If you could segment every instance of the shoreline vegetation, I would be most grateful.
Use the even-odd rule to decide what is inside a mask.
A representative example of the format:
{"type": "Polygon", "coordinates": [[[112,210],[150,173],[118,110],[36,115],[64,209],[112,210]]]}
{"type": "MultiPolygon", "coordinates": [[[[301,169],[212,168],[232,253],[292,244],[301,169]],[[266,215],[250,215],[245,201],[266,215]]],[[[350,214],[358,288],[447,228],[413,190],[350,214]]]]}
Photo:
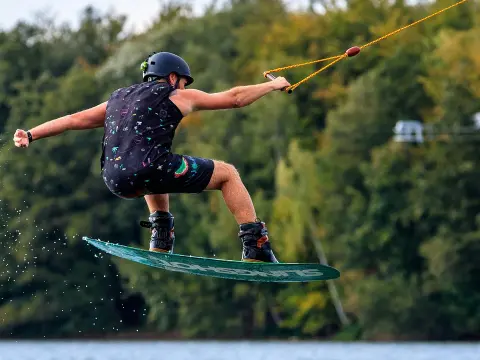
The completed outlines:
{"type": "MultiPolygon", "coordinates": [[[[200,112],[184,118],[174,140],[174,152],[218,159],[234,164],[252,195],[258,216],[267,224],[275,253],[282,262],[325,262],[340,270],[342,276],[333,282],[274,284],[238,282],[163,271],[109,256],[80,240],[85,236],[136,247],[148,248],[149,232],[137,225],[149,215],[143,199],[124,201],[109,193],[100,175],[102,129],[69,132],[32,143],[28,149],[13,148],[11,139],[16,129],[28,129],[43,122],[105,102],[115,89],[141,81],[140,63],[153,51],[171,51],[188,60],[198,89],[214,93],[240,85],[262,82],[264,70],[342,54],[353,46],[360,46],[452,4],[449,0],[425,2],[354,0],[342,8],[329,1],[295,12],[278,0],[231,1],[195,17],[186,5],[173,1],[165,2],[157,20],[143,33],[130,34],[124,25],[128,15],[103,14],[91,7],[84,9],[77,29],[46,18],[20,23],[8,31],[0,31],[0,228],[2,260],[0,267],[0,339],[88,337],[100,339],[150,338],[199,339],[303,339],[319,341],[462,341],[479,340],[480,266],[480,134],[471,116],[480,111],[479,45],[480,37],[480,8],[470,1],[363,50],[359,55],[338,63],[296,88],[292,94],[271,93],[251,106],[230,111],[200,112]],[[410,120],[427,125],[433,135],[420,142],[395,141],[396,123],[410,120]]],[[[176,226],[176,253],[237,260],[241,252],[237,225],[217,191],[199,194],[171,194],[170,203],[176,226]]],[[[277,73],[294,84],[320,68],[320,63],[277,73]]]]}

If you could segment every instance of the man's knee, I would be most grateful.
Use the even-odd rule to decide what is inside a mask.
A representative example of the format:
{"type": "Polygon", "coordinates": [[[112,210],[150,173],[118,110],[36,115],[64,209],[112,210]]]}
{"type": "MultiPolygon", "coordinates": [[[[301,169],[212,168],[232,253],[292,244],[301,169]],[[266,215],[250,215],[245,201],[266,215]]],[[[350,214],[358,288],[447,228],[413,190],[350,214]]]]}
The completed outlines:
{"type": "Polygon", "coordinates": [[[221,170],[220,171],[224,174],[223,179],[228,180],[236,177],[240,177],[240,175],[236,167],[231,164],[222,161],[218,161],[217,163],[220,168],[221,166],[221,170]]]}
{"type": "Polygon", "coordinates": [[[239,178],[240,176],[236,168],[231,164],[221,161],[214,161],[215,167],[213,175],[210,183],[207,188],[210,189],[219,189],[226,183],[231,180],[239,178]]]}
{"type": "Polygon", "coordinates": [[[240,175],[238,171],[233,164],[225,163],[226,170],[228,174],[228,178],[231,178],[240,177],[240,175]]]}

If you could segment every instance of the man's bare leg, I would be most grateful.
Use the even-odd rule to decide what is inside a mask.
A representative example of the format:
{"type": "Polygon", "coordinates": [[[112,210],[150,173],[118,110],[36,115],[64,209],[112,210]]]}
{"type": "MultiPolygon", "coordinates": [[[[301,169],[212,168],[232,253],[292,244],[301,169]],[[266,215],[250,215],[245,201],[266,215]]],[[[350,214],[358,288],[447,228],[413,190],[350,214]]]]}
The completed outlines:
{"type": "Polygon", "coordinates": [[[155,211],[168,212],[169,212],[169,195],[167,194],[156,194],[154,195],[145,195],[144,198],[147,204],[150,213],[154,213],[155,211]]]}
{"type": "Polygon", "coordinates": [[[253,223],[257,220],[255,209],[249,193],[242,181],[238,172],[234,166],[223,162],[214,160],[215,168],[212,176],[206,190],[221,190],[225,203],[235,218],[238,224],[253,223]]]}
{"type": "Polygon", "coordinates": [[[237,171],[234,166],[226,163],[214,160],[215,168],[209,184],[206,189],[209,190],[221,190],[225,203],[235,218],[240,228],[239,235],[243,245],[242,256],[242,260],[247,261],[278,262],[274,255],[269,242],[268,232],[264,223],[257,219],[256,214],[252,200],[237,171]]]}

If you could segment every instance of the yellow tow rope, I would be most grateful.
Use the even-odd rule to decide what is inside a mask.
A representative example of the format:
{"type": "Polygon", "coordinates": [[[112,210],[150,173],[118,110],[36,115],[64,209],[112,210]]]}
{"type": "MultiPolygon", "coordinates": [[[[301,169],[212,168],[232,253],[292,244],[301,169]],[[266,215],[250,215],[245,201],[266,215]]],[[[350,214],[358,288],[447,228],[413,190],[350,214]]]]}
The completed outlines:
{"type": "Polygon", "coordinates": [[[263,74],[266,78],[272,80],[276,77],[270,73],[272,73],[321,62],[326,61],[333,60],[333,61],[296,83],[281,90],[290,93],[300,85],[304,83],[316,75],[343,59],[348,57],[352,57],[358,54],[363,49],[400,32],[406,29],[416,25],[424,21],[440,14],[469,0],[462,0],[450,6],[449,6],[423,18],[403,27],[389,33],[360,47],[356,46],[349,48],[344,54],[298,64],[295,64],[265,71],[263,74]]]}

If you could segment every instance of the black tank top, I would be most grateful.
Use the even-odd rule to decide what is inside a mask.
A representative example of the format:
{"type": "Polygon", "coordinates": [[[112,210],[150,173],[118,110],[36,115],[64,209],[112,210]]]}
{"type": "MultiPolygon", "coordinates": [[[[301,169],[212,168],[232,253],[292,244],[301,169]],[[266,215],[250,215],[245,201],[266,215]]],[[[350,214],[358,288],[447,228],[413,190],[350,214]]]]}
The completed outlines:
{"type": "Polygon", "coordinates": [[[117,170],[131,174],[157,162],[161,158],[170,155],[175,131],[183,116],[181,112],[169,97],[174,88],[163,82],[145,82],[116,90],[112,94],[107,103],[105,122],[104,127],[103,150],[101,158],[101,168],[106,171],[117,170]]]}

